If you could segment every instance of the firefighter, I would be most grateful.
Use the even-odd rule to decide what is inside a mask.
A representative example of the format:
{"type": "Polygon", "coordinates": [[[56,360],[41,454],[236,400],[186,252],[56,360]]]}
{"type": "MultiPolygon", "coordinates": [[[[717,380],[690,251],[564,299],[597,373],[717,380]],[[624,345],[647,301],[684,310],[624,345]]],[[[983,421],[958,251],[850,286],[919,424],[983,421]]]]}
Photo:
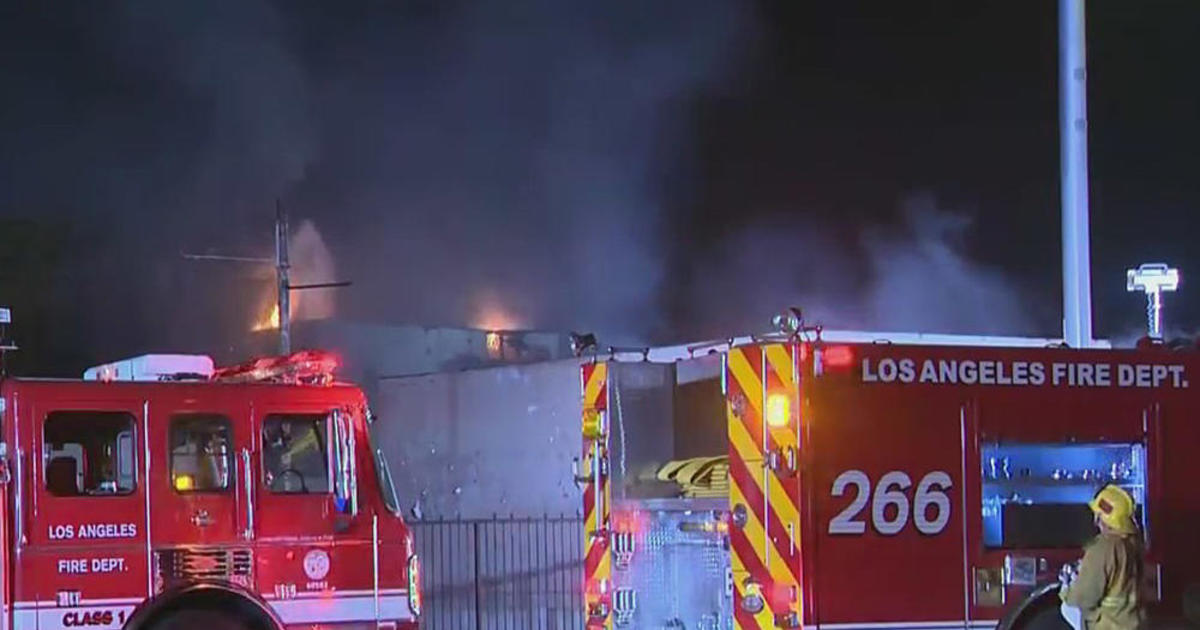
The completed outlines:
{"type": "Polygon", "coordinates": [[[1141,595],[1142,563],[1142,546],[1139,532],[1134,519],[1135,507],[1134,500],[1124,489],[1108,484],[1089,502],[1099,534],[1086,547],[1076,575],[1065,580],[1059,595],[1064,603],[1063,615],[1078,630],[1137,630],[1145,623],[1146,613],[1141,595]]]}
{"type": "Polygon", "coordinates": [[[287,492],[310,492],[305,475],[303,471],[324,469],[320,435],[314,426],[306,426],[300,422],[284,421],[279,423],[276,430],[269,433],[267,440],[268,482],[276,491],[287,492]]]}

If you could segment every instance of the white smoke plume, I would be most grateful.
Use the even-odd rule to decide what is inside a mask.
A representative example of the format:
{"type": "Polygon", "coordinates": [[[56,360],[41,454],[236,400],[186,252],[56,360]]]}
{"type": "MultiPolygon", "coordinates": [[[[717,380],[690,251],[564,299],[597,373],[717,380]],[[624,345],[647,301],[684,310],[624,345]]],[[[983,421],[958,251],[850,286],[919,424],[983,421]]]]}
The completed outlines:
{"type": "MultiPolygon", "coordinates": [[[[339,281],[333,256],[313,221],[305,220],[296,228],[289,241],[289,255],[291,267],[291,283],[297,285],[339,281]]],[[[334,316],[339,288],[300,290],[292,292],[293,310],[293,320],[325,319],[334,316]]]]}
{"type": "MultiPolygon", "coordinates": [[[[292,286],[333,282],[338,281],[334,258],[317,227],[311,220],[303,220],[289,237],[289,281],[292,286]]],[[[291,321],[300,321],[331,318],[335,315],[339,288],[296,289],[289,293],[291,321]]],[[[263,292],[253,330],[263,330],[277,328],[279,324],[277,303],[278,293],[273,273],[269,276],[264,274],[263,279],[268,288],[263,292]]]]}
{"type": "Polygon", "coordinates": [[[769,329],[770,316],[789,306],[800,306],[809,321],[831,328],[910,332],[1033,335],[1033,304],[1008,277],[971,259],[963,242],[971,226],[967,216],[939,207],[930,196],[915,196],[905,201],[901,209],[902,229],[864,228],[855,238],[839,242],[821,222],[782,221],[753,225],[730,237],[718,255],[709,257],[696,269],[692,295],[693,328],[710,337],[769,329]]]}

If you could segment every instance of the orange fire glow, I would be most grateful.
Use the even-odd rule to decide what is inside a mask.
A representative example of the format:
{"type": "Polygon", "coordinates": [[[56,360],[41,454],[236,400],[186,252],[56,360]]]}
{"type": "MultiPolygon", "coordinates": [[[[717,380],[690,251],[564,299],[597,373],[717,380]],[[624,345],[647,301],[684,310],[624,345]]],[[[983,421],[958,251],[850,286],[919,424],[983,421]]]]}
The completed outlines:
{"type": "Polygon", "coordinates": [[[507,331],[518,330],[522,328],[522,324],[514,313],[503,304],[501,298],[494,292],[488,291],[477,297],[476,302],[477,306],[475,315],[471,324],[473,328],[489,331],[507,331]]]}
{"type": "Polygon", "coordinates": [[[251,329],[254,332],[269,330],[278,329],[280,324],[278,303],[271,307],[270,312],[258,318],[251,329]]]}
{"type": "MultiPolygon", "coordinates": [[[[331,282],[337,279],[336,267],[331,254],[314,224],[306,219],[292,234],[289,239],[291,275],[289,280],[293,287],[306,284],[331,282]]],[[[290,292],[289,313],[291,322],[325,319],[334,316],[338,294],[334,289],[290,292]]],[[[280,314],[277,302],[277,279],[264,266],[261,277],[263,284],[249,328],[254,332],[277,330],[280,326],[280,314]]]]}

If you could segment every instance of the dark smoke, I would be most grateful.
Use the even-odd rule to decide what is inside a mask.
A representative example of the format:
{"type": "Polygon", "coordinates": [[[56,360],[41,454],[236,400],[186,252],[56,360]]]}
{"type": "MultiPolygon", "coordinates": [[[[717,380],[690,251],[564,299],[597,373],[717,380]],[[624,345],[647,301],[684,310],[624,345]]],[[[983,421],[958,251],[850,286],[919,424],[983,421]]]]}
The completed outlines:
{"type": "Polygon", "coordinates": [[[253,265],[183,261],[180,251],[269,256],[274,201],[281,198],[296,224],[311,218],[332,251],[339,273],[355,285],[338,293],[339,316],[364,320],[470,326],[498,304],[514,327],[605,329],[637,338],[658,324],[655,292],[662,278],[661,241],[671,236],[661,220],[659,178],[688,151],[690,100],[724,85],[754,30],[754,18],[741,3],[668,1],[585,4],[541,0],[516,2],[276,3],[259,0],[207,3],[73,3],[49,12],[9,5],[0,20],[0,35],[15,48],[0,76],[12,98],[0,103],[0,214],[57,219],[86,247],[69,246],[52,288],[90,320],[81,326],[95,359],[155,349],[200,350],[244,333],[260,315],[269,280],[253,265]]]}

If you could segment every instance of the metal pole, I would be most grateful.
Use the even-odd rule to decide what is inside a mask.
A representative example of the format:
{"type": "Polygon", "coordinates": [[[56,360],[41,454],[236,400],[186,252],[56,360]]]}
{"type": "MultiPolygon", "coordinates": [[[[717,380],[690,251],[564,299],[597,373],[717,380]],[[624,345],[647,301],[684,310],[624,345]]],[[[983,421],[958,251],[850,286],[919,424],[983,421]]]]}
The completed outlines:
{"type": "Polygon", "coordinates": [[[276,262],[278,295],[277,301],[280,341],[280,353],[284,355],[290,354],[290,313],[288,239],[289,234],[287,216],[279,200],[276,200],[276,262]]]}
{"type": "Polygon", "coordinates": [[[472,568],[474,583],[474,624],[475,630],[481,630],[483,626],[483,617],[481,597],[480,564],[480,557],[481,549],[479,528],[480,524],[477,520],[471,523],[472,529],[473,543],[474,547],[473,552],[473,570],[472,568]]]}
{"type": "Polygon", "coordinates": [[[1093,342],[1089,242],[1086,77],[1085,0],[1059,0],[1060,50],[1060,137],[1063,264],[1064,341],[1073,348],[1088,347],[1093,342]]]}
{"type": "Polygon", "coordinates": [[[1158,339],[1162,339],[1161,326],[1161,291],[1156,290],[1148,293],[1148,331],[1151,338],[1158,339]]]}

